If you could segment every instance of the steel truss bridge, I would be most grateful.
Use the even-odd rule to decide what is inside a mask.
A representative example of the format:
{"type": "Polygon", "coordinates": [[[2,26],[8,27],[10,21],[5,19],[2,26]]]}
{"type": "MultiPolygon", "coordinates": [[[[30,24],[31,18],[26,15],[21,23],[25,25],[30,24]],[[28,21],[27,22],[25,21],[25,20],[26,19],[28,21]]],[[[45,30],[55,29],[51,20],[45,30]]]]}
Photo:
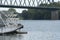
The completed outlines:
{"type": "Polygon", "coordinates": [[[13,8],[29,8],[42,9],[54,9],[54,10],[56,9],[60,9],[59,7],[46,7],[45,5],[43,6],[38,6],[41,4],[48,4],[56,2],[59,2],[59,0],[0,0],[0,7],[4,7],[13,8]]]}
{"type": "MultiPolygon", "coordinates": [[[[44,10],[48,9],[46,10],[51,10],[51,19],[56,20],[54,19],[59,19],[58,12],[59,9],[60,11],[60,7],[53,6],[51,7],[52,6],[47,6],[45,5],[41,6],[41,4],[48,4],[58,2],[60,5],[60,0],[0,0],[0,7],[1,7],[14,8],[25,8],[30,9],[28,8],[33,9],[44,9],[42,10],[46,9],[44,10]]],[[[55,5],[55,4],[54,3],[54,5],[55,5]]]]}

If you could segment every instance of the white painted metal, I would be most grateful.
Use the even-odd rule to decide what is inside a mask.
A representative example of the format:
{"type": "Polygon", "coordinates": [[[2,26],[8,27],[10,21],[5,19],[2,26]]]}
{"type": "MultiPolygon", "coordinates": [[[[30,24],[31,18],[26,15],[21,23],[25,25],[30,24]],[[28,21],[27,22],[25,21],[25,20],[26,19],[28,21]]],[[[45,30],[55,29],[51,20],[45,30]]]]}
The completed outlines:
{"type": "Polygon", "coordinates": [[[7,15],[6,13],[2,11],[1,13],[0,11],[0,18],[3,22],[5,25],[5,27],[0,27],[0,33],[4,33],[9,32],[16,30],[22,26],[21,24],[19,27],[17,23],[14,22],[16,22],[20,19],[17,18],[14,18],[13,15],[15,15],[16,17],[16,15],[10,12],[9,14],[9,11],[7,15]],[[1,14],[5,15],[7,17],[5,21],[1,16],[1,14]],[[11,13],[11,14],[10,15],[10,13],[11,13]]]}

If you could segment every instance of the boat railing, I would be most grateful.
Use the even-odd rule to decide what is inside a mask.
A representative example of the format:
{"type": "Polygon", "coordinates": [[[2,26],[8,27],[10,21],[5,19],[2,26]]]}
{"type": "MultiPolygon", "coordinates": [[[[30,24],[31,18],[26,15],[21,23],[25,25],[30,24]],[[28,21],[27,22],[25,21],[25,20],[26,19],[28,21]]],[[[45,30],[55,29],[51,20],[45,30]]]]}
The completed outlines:
{"type": "MultiPolygon", "coordinates": [[[[4,11],[1,11],[0,13],[4,15],[6,17],[7,17],[5,21],[4,18],[2,18],[2,15],[0,15],[1,17],[0,17],[7,28],[8,26],[10,26],[9,22],[14,23],[15,26],[16,17],[15,19],[13,17],[11,18],[11,16],[13,16],[13,15],[9,16],[10,14],[7,14],[4,11]],[[9,18],[11,18],[11,20],[9,18]],[[13,20],[13,21],[12,20],[13,20]]],[[[9,13],[9,12],[8,12],[9,13]]],[[[17,19],[18,20],[18,19],[17,19]]]]}
{"type": "Polygon", "coordinates": [[[7,17],[5,21],[0,14],[1,17],[0,17],[3,22],[7,28],[9,25],[7,22],[8,21],[6,21],[8,17],[8,15],[7,15],[2,11],[1,13],[5,16],[7,17]]]}

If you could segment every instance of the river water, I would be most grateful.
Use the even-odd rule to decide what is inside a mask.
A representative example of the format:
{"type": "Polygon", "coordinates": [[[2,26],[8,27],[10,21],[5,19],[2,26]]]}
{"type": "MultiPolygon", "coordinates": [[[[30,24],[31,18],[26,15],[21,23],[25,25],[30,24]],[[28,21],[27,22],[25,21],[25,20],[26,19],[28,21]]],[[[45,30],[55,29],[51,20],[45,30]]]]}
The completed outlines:
{"type": "Polygon", "coordinates": [[[24,25],[24,26],[23,30],[22,28],[21,31],[28,32],[27,34],[22,34],[10,35],[6,36],[8,35],[2,36],[0,36],[0,40],[60,40],[60,20],[22,20],[17,23],[20,23],[24,25]]]}

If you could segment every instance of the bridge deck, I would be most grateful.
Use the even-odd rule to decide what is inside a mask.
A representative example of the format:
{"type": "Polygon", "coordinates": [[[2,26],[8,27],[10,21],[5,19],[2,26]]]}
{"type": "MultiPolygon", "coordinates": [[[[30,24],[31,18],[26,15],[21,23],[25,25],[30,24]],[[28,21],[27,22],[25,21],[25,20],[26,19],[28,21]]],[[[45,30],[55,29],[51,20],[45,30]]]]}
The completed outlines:
{"type": "Polygon", "coordinates": [[[42,7],[38,7],[26,6],[19,6],[7,5],[0,5],[0,7],[11,8],[19,8],[30,9],[40,9],[51,10],[60,10],[60,7],[44,7],[40,6],[42,7]]]}

